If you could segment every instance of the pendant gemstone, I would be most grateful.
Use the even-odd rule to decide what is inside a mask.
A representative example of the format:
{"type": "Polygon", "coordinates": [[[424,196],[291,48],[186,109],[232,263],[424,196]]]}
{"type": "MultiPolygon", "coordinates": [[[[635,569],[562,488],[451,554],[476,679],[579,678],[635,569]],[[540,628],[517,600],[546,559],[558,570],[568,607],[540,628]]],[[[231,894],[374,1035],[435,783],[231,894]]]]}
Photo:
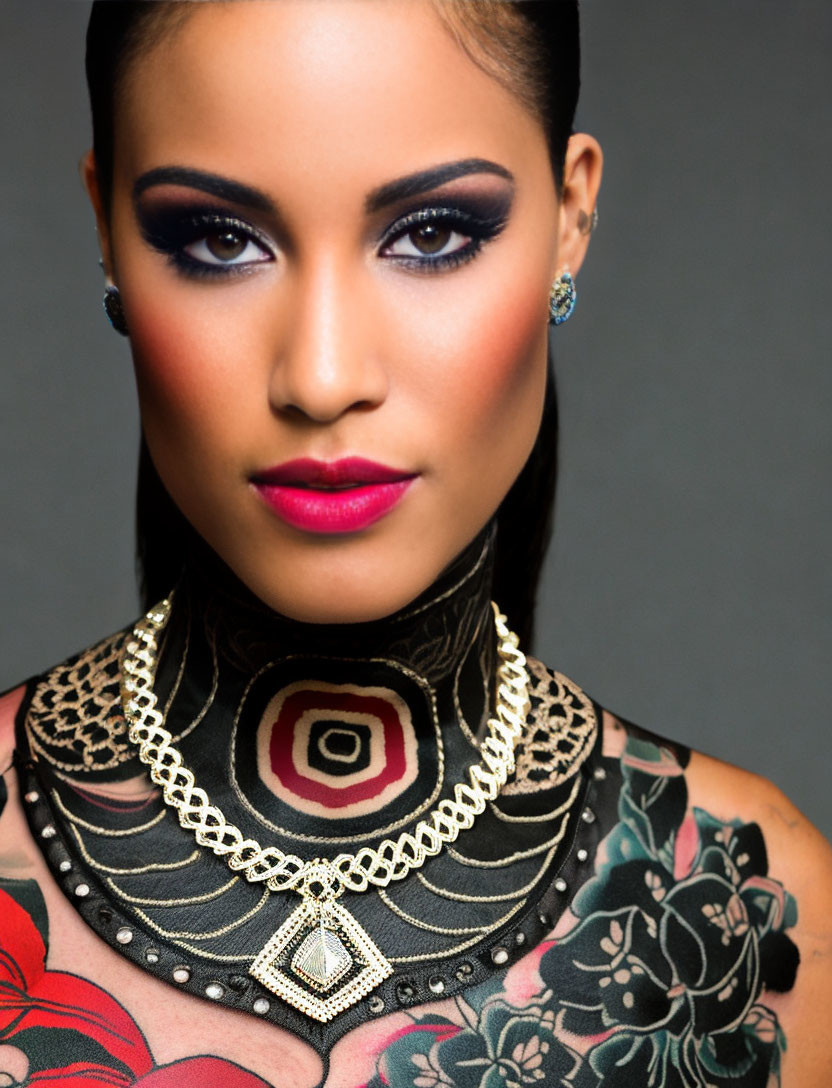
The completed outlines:
{"type": "Polygon", "coordinates": [[[320,991],[325,992],[338,982],[350,968],[353,962],[352,957],[336,933],[322,925],[307,935],[291,960],[291,969],[308,983],[320,991]]]}
{"type": "Polygon", "coordinates": [[[306,1015],[324,1024],[362,999],[393,973],[393,968],[351,913],[335,900],[320,901],[307,896],[277,930],[255,958],[249,971],[263,986],[306,1015]]]}

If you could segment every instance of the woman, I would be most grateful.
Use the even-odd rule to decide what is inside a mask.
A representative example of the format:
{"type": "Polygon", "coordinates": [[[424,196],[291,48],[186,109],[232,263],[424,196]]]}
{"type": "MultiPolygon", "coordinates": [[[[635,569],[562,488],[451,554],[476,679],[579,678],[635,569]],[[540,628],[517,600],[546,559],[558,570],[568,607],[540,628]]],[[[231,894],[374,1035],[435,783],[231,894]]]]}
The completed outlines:
{"type": "Polygon", "coordinates": [[[139,507],[149,618],[7,695],[2,706],[8,801],[4,810],[2,1071],[7,1082],[170,1083],[445,1085],[825,1084],[831,1060],[821,1033],[831,874],[828,847],[768,783],[659,739],[603,711],[572,681],[521,655],[488,601],[493,594],[527,645],[551,494],[552,404],[547,392],[547,323],[566,320],[592,228],[602,159],[594,139],[570,134],[577,90],[577,17],[573,6],[285,1],[279,4],[94,5],[88,64],[96,145],[84,164],[108,282],[105,309],[133,351],[145,439],[139,507]]]}

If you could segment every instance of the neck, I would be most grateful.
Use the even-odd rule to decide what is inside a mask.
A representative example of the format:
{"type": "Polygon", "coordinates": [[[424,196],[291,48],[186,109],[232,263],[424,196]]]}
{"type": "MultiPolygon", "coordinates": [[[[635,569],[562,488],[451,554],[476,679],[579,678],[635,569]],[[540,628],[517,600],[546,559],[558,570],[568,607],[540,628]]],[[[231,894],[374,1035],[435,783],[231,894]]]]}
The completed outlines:
{"type": "Polygon", "coordinates": [[[344,842],[389,834],[422,815],[463,777],[465,766],[477,760],[476,745],[491,708],[495,639],[490,597],[494,534],[489,526],[424,594],[405,608],[381,620],[352,625],[314,625],[290,620],[267,609],[216,558],[197,557],[190,565],[175,594],[173,613],[162,651],[157,687],[171,729],[202,787],[256,838],[267,830],[308,842],[344,842]]]}

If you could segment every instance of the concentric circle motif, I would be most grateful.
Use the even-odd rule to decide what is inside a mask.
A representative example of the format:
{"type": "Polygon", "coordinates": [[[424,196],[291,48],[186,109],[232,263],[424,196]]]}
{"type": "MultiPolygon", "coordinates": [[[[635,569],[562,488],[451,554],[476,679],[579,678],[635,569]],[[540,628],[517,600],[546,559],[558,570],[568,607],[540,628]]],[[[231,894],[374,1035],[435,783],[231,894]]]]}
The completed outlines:
{"type": "Polygon", "coordinates": [[[366,813],[377,811],[413,782],[418,772],[417,741],[409,707],[399,694],[387,687],[366,687],[315,680],[289,684],[270,700],[264,712],[258,734],[258,768],[261,779],[276,794],[297,809],[316,816],[331,816],[357,805],[366,813]]]}

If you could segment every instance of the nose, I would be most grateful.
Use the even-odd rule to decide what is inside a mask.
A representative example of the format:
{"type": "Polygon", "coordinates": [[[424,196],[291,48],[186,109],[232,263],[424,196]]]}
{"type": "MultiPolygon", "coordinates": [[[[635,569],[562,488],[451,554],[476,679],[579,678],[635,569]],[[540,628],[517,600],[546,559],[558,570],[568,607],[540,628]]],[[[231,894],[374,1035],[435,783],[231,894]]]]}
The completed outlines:
{"type": "Polygon", "coordinates": [[[385,399],[388,386],[387,372],[378,354],[377,324],[373,320],[373,303],[362,291],[361,280],[334,261],[298,275],[289,326],[273,365],[271,377],[270,396],[273,408],[278,411],[302,416],[318,423],[333,422],[349,410],[376,407],[385,399]]]}

